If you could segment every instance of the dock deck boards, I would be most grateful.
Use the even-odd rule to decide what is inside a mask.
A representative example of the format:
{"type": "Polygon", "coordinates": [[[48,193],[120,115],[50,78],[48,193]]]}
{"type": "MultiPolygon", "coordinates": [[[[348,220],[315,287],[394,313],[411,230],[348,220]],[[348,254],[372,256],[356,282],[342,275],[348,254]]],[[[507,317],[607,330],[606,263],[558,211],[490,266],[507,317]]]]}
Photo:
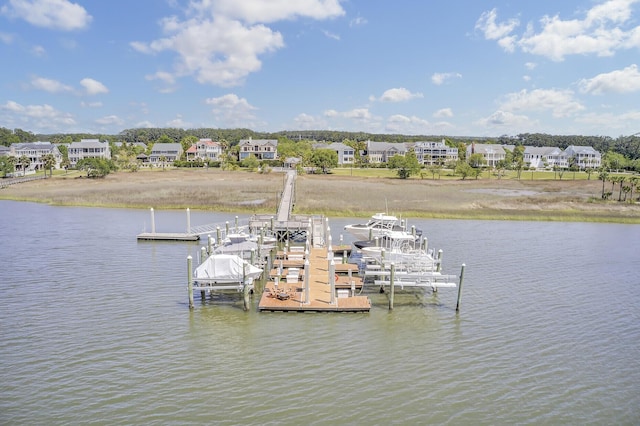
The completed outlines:
{"type": "MultiPolygon", "coordinates": [[[[309,287],[310,303],[304,303],[304,277],[300,278],[297,283],[286,283],[285,279],[279,282],[278,291],[283,292],[290,297],[286,300],[281,300],[273,296],[275,283],[271,280],[265,284],[265,289],[261,297],[258,308],[260,311],[337,312],[370,312],[371,300],[366,296],[335,297],[336,303],[332,305],[328,272],[327,248],[312,248],[309,254],[309,287]]],[[[339,276],[335,288],[351,288],[347,276],[339,276]]],[[[356,284],[356,288],[360,288],[362,284],[361,278],[353,276],[353,280],[356,284]]]]}

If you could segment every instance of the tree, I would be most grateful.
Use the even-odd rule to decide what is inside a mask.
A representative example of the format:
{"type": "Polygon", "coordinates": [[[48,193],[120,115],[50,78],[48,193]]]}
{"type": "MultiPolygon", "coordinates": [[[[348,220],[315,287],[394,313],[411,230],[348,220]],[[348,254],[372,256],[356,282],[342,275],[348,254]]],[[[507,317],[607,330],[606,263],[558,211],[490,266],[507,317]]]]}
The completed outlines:
{"type": "Polygon", "coordinates": [[[606,168],[603,166],[599,169],[598,179],[602,181],[602,192],[601,197],[602,199],[606,199],[605,194],[605,183],[609,178],[609,173],[606,168]]]}
{"type": "Polygon", "coordinates": [[[199,138],[195,137],[197,136],[190,135],[182,138],[180,142],[183,149],[183,155],[187,156],[186,155],[186,151],[193,145],[199,142],[199,138]]]}
{"type": "Polygon", "coordinates": [[[50,176],[52,176],[52,172],[54,165],[55,167],[56,161],[54,155],[50,153],[49,153],[42,156],[43,166],[45,170],[45,178],[46,176],[46,170],[49,170],[50,176]]]}
{"type": "Polygon", "coordinates": [[[402,179],[407,179],[411,176],[420,172],[421,166],[414,151],[410,150],[405,156],[397,155],[390,158],[388,162],[388,167],[397,170],[398,177],[402,179]]]}
{"type": "Polygon", "coordinates": [[[15,170],[16,158],[17,157],[5,155],[7,156],[0,156],[0,170],[6,177],[6,175],[14,172],[15,170]]]}
{"type": "Polygon", "coordinates": [[[482,154],[478,153],[474,153],[469,156],[468,161],[469,165],[474,168],[478,168],[482,167],[487,164],[486,163],[486,159],[482,154]]]}
{"type": "Polygon", "coordinates": [[[107,175],[112,171],[115,170],[115,166],[111,160],[107,160],[102,158],[86,158],[79,161],[76,165],[79,170],[83,170],[87,172],[87,177],[92,178],[103,178],[107,175]]]}
{"type": "Polygon", "coordinates": [[[165,170],[165,167],[167,159],[166,154],[165,156],[164,154],[159,156],[159,161],[161,162],[163,171],[165,170]]]}
{"type": "Polygon", "coordinates": [[[31,163],[31,159],[25,155],[20,156],[18,159],[16,163],[16,164],[21,166],[23,177],[25,174],[26,169],[31,163]]]}
{"type": "Polygon", "coordinates": [[[259,167],[260,163],[258,159],[252,154],[251,154],[240,162],[241,166],[246,168],[250,170],[250,171],[254,171],[259,167]]]}
{"type": "Polygon", "coordinates": [[[465,161],[459,160],[456,165],[455,169],[455,173],[461,176],[463,181],[464,180],[469,176],[472,174],[474,169],[467,163],[465,161]]]}
{"type": "Polygon", "coordinates": [[[337,167],[338,163],[338,157],[337,152],[330,149],[317,149],[311,154],[310,163],[315,166],[320,168],[325,175],[331,167],[337,167]]]}

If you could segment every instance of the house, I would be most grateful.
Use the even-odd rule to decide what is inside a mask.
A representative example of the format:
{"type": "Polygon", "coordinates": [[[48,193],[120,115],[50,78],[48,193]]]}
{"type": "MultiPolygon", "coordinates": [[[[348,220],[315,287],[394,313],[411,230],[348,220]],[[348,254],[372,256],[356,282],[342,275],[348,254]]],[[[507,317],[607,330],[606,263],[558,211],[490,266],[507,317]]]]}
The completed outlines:
{"type": "Polygon", "coordinates": [[[424,165],[443,165],[450,162],[454,162],[458,160],[458,148],[455,148],[447,146],[444,139],[440,141],[419,141],[414,143],[413,148],[419,162],[424,165]]]}
{"type": "Polygon", "coordinates": [[[328,149],[332,150],[336,152],[338,156],[338,164],[341,165],[350,164],[348,165],[354,164],[355,160],[355,149],[343,143],[336,142],[334,143],[318,143],[313,145],[313,149],[328,149]]]}
{"type": "Polygon", "coordinates": [[[68,147],[68,156],[71,166],[75,166],[80,159],[93,158],[111,159],[111,153],[109,144],[107,141],[101,142],[97,139],[81,139],[81,142],[72,142],[68,147]]]}
{"type": "Polygon", "coordinates": [[[223,151],[223,145],[219,142],[213,141],[210,139],[201,139],[186,150],[186,157],[187,161],[193,161],[197,159],[200,159],[204,161],[220,161],[223,151]]]}
{"type": "Polygon", "coordinates": [[[155,143],[152,148],[151,153],[149,157],[149,163],[152,165],[163,165],[167,163],[172,163],[177,160],[181,158],[183,151],[182,145],[179,143],[155,143]]]}
{"type": "Polygon", "coordinates": [[[577,165],[580,169],[591,168],[598,168],[601,164],[601,154],[590,146],[578,146],[570,145],[565,149],[564,153],[570,166],[572,164],[577,165]]]}
{"type": "Polygon", "coordinates": [[[467,146],[467,160],[474,154],[481,154],[485,161],[485,164],[489,167],[496,167],[498,163],[506,158],[506,151],[502,145],[494,144],[478,144],[474,142],[471,145],[467,146]]]}
{"type": "Polygon", "coordinates": [[[61,153],[56,145],[49,142],[45,142],[37,141],[39,142],[19,143],[14,143],[9,148],[9,154],[17,158],[27,157],[30,161],[27,170],[35,171],[44,169],[44,162],[43,158],[45,155],[52,154],[55,161],[54,168],[59,169],[63,158],[61,153]]]}
{"type": "Polygon", "coordinates": [[[258,160],[273,160],[277,159],[277,147],[278,141],[275,139],[255,139],[250,138],[248,139],[240,140],[238,145],[239,147],[239,160],[241,161],[253,154],[258,160]]]}
{"type": "Polygon", "coordinates": [[[396,155],[400,155],[404,156],[408,150],[404,143],[395,143],[383,142],[367,141],[366,146],[366,152],[365,156],[370,164],[383,163],[387,163],[390,158],[396,155]]]}
{"type": "Polygon", "coordinates": [[[302,159],[298,157],[287,157],[284,161],[282,166],[286,169],[296,169],[298,165],[302,163],[302,159]]]}
{"type": "Polygon", "coordinates": [[[559,147],[540,147],[524,146],[523,158],[524,164],[531,168],[539,169],[559,167],[564,168],[568,167],[567,158],[564,152],[559,147]]]}

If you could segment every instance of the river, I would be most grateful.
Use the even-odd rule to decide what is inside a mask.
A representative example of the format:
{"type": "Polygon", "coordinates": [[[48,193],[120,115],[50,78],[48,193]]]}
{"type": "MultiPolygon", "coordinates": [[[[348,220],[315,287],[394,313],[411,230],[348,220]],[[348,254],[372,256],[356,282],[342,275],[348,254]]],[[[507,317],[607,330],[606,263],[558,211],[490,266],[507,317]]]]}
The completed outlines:
{"type": "MultiPolygon", "coordinates": [[[[446,220],[409,220],[429,237],[430,247],[444,250],[444,272],[459,275],[461,263],[466,263],[461,312],[455,313],[456,290],[442,289],[438,295],[396,293],[394,311],[388,311],[386,296],[372,293],[373,310],[366,314],[274,313],[243,312],[241,294],[202,303],[196,295],[196,308],[189,311],[186,284],[186,257],[198,255],[198,243],[138,242],[135,235],[149,229],[149,212],[140,210],[61,207],[0,200],[0,424],[313,424],[640,424],[640,226],[617,224],[446,220]]],[[[155,211],[156,229],[161,232],[183,231],[186,226],[185,212],[155,211]]],[[[232,216],[206,212],[191,212],[191,225],[235,220],[232,216]]],[[[334,242],[343,226],[353,219],[329,218],[334,242]]]]}

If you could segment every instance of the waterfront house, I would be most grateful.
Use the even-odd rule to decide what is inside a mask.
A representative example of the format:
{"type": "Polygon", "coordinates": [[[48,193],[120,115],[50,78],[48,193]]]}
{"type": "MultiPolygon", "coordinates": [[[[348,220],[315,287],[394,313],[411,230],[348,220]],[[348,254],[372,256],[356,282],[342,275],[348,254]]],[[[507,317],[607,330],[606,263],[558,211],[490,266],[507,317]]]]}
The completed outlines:
{"type": "Polygon", "coordinates": [[[223,151],[222,143],[208,139],[201,139],[186,150],[186,159],[189,161],[200,159],[204,161],[220,161],[223,151]]]}
{"type": "Polygon", "coordinates": [[[39,142],[17,143],[12,144],[8,149],[8,154],[17,158],[27,157],[30,161],[25,171],[35,171],[44,169],[44,162],[43,157],[48,154],[53,155],[55,161],[54,168],[59,169],[63,158],[57,146],[49,142],[37,141],[39,142]]]}
{"type": "Polygon", "coordinates": [[[182,145],[179,143],[155,143],[152,148],[151,153],[149,157],[149,163],[152,165],[161,166],[165,163],[172,163],[177,160],[181,158],[183,151],[182,145]]]}
{"type": "Polygon", "coordinates": [[[540,147],[524,146],[523,159],[525,165],[530,168],[541,169],[558,167],[563,168],[568,167],[567,158],[564,152],[559,147],[540,147]]]}
{"type": "Polygon", "coordinates": [[[570,164],[574,164],[581,169],[590,168],[598,168],[601,164],[601,154],[592,147],[590,146],[578,146],[570,145],[565,149],[564,154],[570,164]]]}
{"type": "Polygon", "coordinates": [[[366,141],[366,151],[365,156],[369,164],[387,163],[390,158],[396,155],[400,155],[404,156],[408,152],[407,146],[403,143],[394,143],[384,142],[366,141]]]}
{"type": "Polygon", "coordinates": [[[332,143],[319,143],[313,144],[313,149],[329,149],[336,152],[338,156],[338,165],[349,165],[354,164],[355,158],[355,149],[343,143],[337,142],[332,143]]]}
{"type": "Polygon", "coordinates": [[[419,162],[423,165],[443,165],[449,163],[458,161],[458,148],[450,147],[447,145],[444,139],[440,141],[418,141],[413,144],[414,151],[419,162]]]}
{"type": "Polygon", "coordinates": [[[111,159],[111,152],[109,144],[107,141],[102,142],[97,139],[81,139],[81,142],[72,142],[68,147],[68,155],[69,161],[72,167],[76,165],[78,161],[88,158],[100,158],[108,160],[111,159]]]}
{"type": "Polygon", "coordinates": [[[491,167],[496,167],[499,161],[505,160],[506,156],[506,151],[502,145],[494,144],[478,144],[474,142],[467,146],[467,159],[469,159],[471,155],[476,154],[480,154],[484,158],[486,166],[491,167]]]}
{"type": "Polygon", "coordinates": [[[258,160],[273,160],[277,159],[277,149],[278,141],[275,139],[252,139],[251,137],[248,139],[240,140],[238,145],[239,147],[239,160],[241,161],[253,154],[258,160]]]}

